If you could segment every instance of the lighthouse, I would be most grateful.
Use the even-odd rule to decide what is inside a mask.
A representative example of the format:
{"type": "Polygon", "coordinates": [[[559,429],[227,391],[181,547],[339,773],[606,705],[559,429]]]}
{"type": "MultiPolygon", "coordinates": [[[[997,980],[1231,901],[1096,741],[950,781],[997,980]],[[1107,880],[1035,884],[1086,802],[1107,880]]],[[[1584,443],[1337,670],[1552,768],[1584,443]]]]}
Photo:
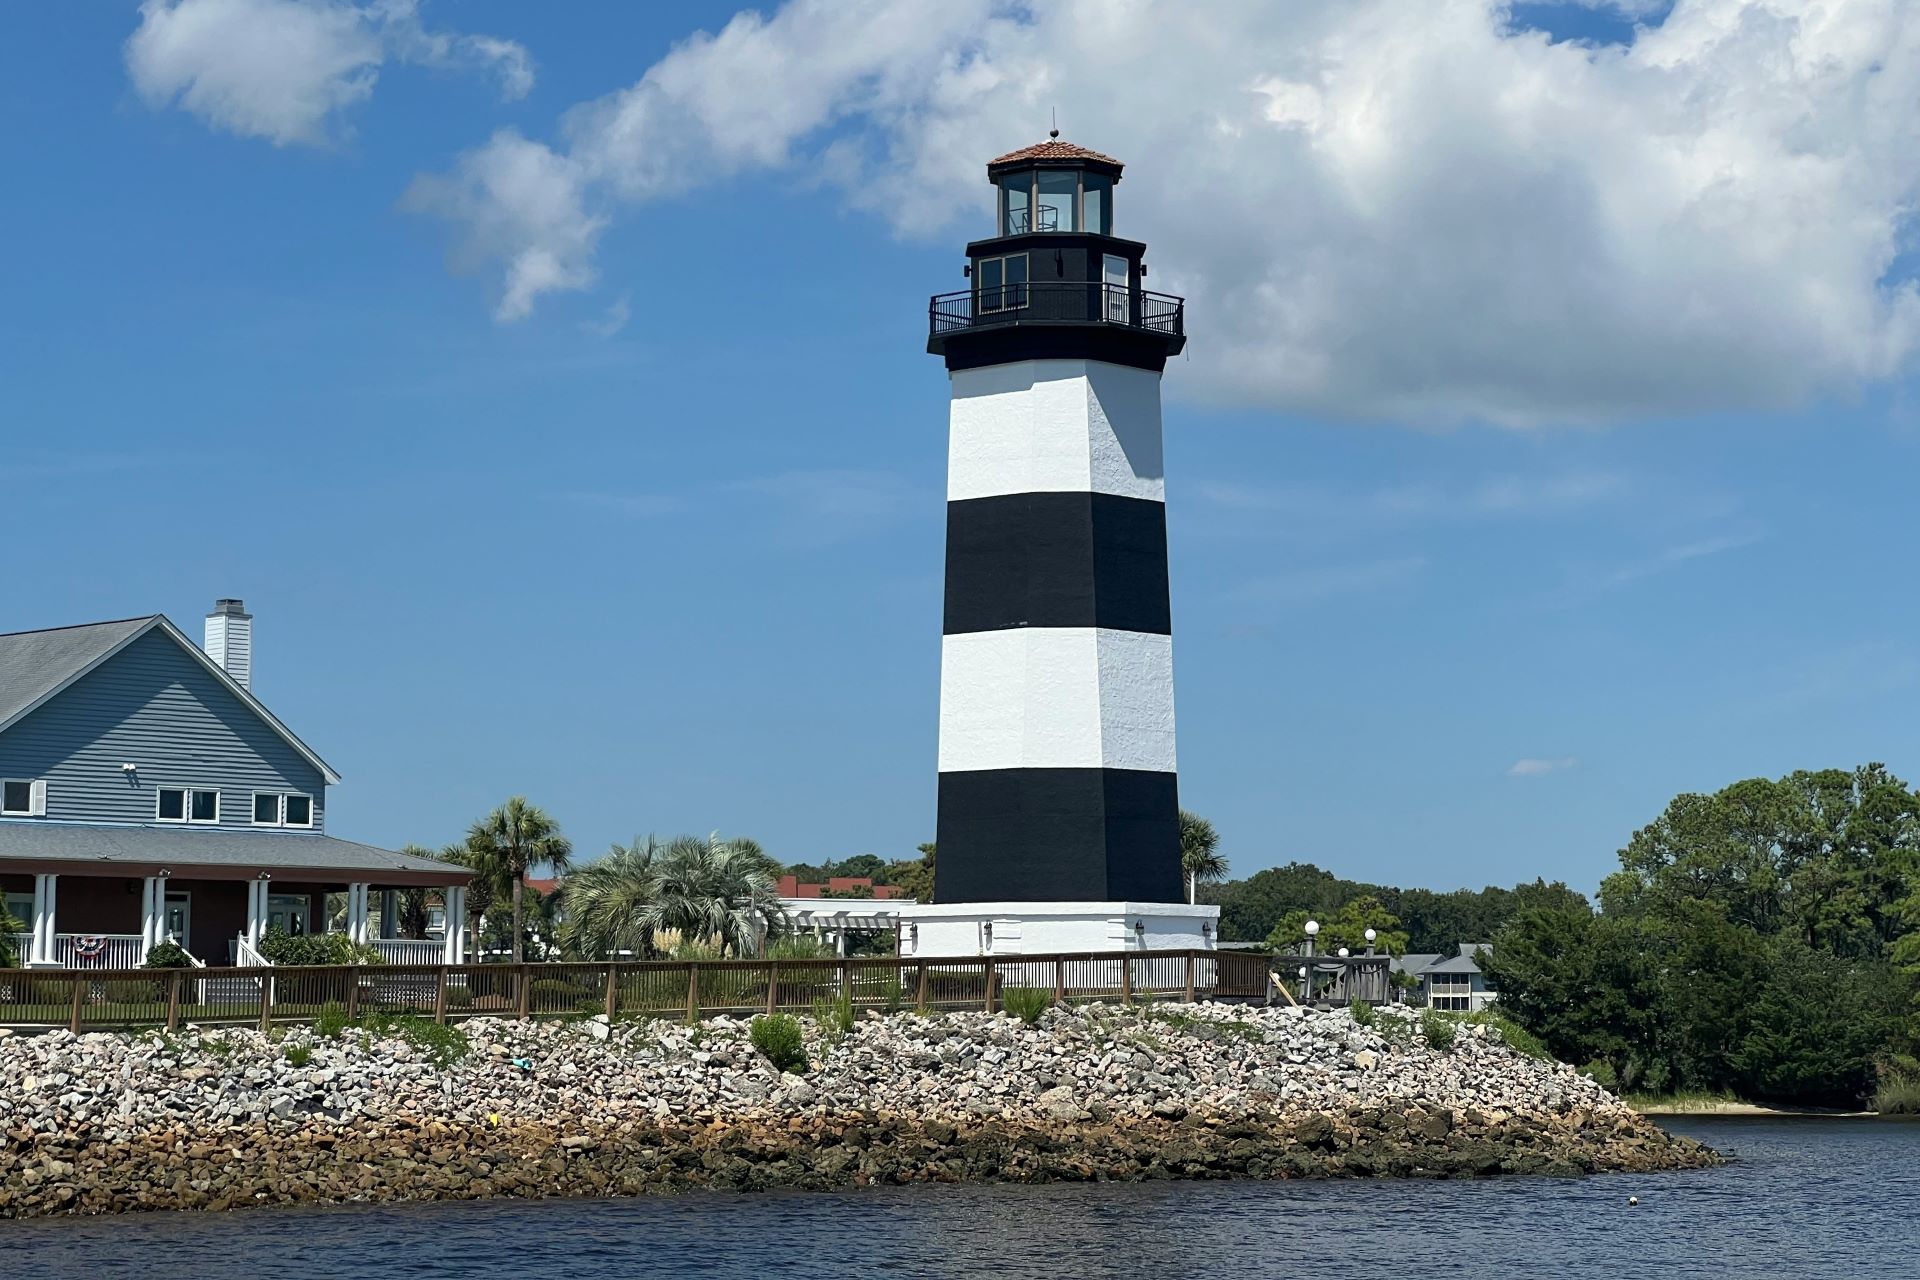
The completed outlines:
{"type": "Polygon", "coordinates": [[[966,246],[966,289],[931,298],[927,351],[944,359],[951,383],[934,903],[907,912],[901,945],[910,955],[1013,954],[1058,950],[1211,946],[1217,909],[1182,904],[1160,382],[1167,361],[1186,345],[1184,301],[1146,289],[1146,245],[1115,235],[1115,194],[1124,166],[1113,157],[1057,139],[999,156],[986,167],[995,195],[995,234],[966,246]]]}

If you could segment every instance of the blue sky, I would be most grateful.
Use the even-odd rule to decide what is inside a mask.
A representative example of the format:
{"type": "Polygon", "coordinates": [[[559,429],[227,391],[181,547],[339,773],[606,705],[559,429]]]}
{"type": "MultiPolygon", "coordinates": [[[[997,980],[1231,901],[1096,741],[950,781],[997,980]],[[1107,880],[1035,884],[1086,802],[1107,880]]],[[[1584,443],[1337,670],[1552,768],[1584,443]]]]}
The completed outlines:
{"type": "MultiPolygon", "coordinates": [[[[1911,484],[1919,462],[1905,278],[1914,163],[1903,125],[1843,88],[1757,84],[1755,94],[1832,94],[1795,107],[1862,154],[1784,193],[1767,186],[1783,166],[1731,161],[1712,189],[1761,214],[1694,222],[1661,207],[1627,133],[1497,145],[1463,108],[1461,134],[1340,152],[1340,82],[1301,66],[1345,38],[1362,5],[1272,47],[1275,79],[1250,78],[1291,150],[1236,168],[1240,134],[1195,130],[1186,149],[1049,58],[1034,17],[877,49],[908,64],[971,40],[973,63],[1047,67],[1045,91],[1011,103],[874,85],[873,62],[836,76],[823,53],[886,30],[879,0],[854,38],[802,7],[732,31],[775,70],[756,77],[685,40],[728,24],[726,6],[398,6],[378,29],[382,60],[314,83],[347,88],[334,109],[268,101],[294,73],[227,81],[189,31],[136,73],[134,6],[10,12],[0,25],[0,161],[12,178],[0,221],[12,250],[0,336],[0,544],[10,549],[0,630],[165,611],[190,632],[216,596],[243,595],[257,618],[256,690],[344,775],[328,818],[335,833],[381,843],[444,842],[509,792],[550,807],[586,853],[646,831],[752,834],[785,860],[909,852],[932,835],[947,383],[923,345],[925,296],[959,286],[959,246],[984,229],[982,161],[1040,136],[1054,96],[1068,136],[1127,159],[1118,228],[1149,240],[1158,285],[1190,293],[1192,357],[1168,368],[1166,432],[1183,802],[1217,821],[1237,874],[1300,858],[1358,878],[1447,888],[1547,875],[1590,888],[1672,794],[1760,774],[1881,760],[1914,777],[1920,680],[1911,484]],[[621,157],[588,108],[659,67],[705,86],[649,101],[644,149],[621,157]],[[557,203],[532,205],[480,167],[504,127],[559,167],[557,203]],[[523,50],[533,81],[519,97],[495,47],[422,44],[445,33],[482,33],[523,50]],[[514,263],[560,263],[511,315],[514,263]],[[1341,183],[1319,168],[1277,169],[1344,154],[1341,183]]],[[[1528,5],[1511,26],[1450,3],[1456,33],[1517,87],[1550,59],[1581,58],[1580,92],[1649,101],[1630,13],[1528,5]]],[[[1724,35],[1691,46],[1700,76],[1736,78],[1767,62],[1724,35]]],[[[1373,38],[1421,43],[1424,10],[1381,3],[1373,38]]],[[[1911,32],[1880,28],[1859,57],[1910,73],[1911,32]]],[[[1142,75],[1199,75],[1191,46],[1137,50],[1142,75]]],[[[290,0],[207,0],[209,25],[279,14],[290,0]]],[[[1666,30],[1716,16],[1677,7],[1666,30]]],[[[1777,38],[1739,13],[1742,41],[1777,38]]]]}

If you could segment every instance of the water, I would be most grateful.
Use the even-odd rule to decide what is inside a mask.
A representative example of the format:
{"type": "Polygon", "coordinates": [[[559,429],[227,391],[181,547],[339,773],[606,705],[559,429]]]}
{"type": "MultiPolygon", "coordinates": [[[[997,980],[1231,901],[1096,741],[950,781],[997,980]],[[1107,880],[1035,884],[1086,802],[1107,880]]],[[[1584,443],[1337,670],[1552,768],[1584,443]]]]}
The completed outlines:
{"type": "Polygon", "coordinates": [[[634,1200],[459,1203],[0,1222],[0,1274],[10,1277],[215,1276],[329,1277],[726,1277],[1038,1277],[1051,1280],[1220,1276],[1654,1276],[1910,1278],[1920,1273],[1920,1123],[1773,1118],[1676,1121],[1669,1126],[1740,1156],[1730,1168],[1670,1175],[1462,1182],[1192,1183],[1018,1187],[908,1187],[838,1194],[702,1195],[634,1200]]]}

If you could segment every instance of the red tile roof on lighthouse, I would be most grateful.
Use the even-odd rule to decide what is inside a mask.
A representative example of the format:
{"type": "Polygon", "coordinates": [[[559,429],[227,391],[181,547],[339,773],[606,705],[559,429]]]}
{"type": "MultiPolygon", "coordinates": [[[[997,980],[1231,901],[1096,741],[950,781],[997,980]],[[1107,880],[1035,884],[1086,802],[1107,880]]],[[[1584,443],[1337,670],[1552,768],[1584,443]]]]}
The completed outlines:
{"type": "Polygon", "coordinates": [[[1028,160],[1092,160],[1118,166],[1123,163],[1112,157],[1072,143],[1055,140],[1049,140],[1008,153],[990,161],[988,165],[993,166],[1028,160]]]}

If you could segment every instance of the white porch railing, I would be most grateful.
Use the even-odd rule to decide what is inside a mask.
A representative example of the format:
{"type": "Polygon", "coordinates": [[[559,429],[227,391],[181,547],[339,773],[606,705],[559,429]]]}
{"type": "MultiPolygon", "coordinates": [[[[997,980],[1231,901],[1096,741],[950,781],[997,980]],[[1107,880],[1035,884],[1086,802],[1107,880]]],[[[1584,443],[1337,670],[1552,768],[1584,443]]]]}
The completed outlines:
{"type": "Polygon", "coordinates": [[[31,933],[18,933],[10,935],[16,955],[16,963],[23,967],[28,964],[32,951],[33,937],[31,933]]]}
{"type": "Polygon", "coordinates": [[[441,964],[445,953],[444,945],[441,941],[406,939],[373,939],[370,943],[379,953],[384,963],[400,965],[441,964]]]}
{"type": "Polygon", "coordinates": [[[263,956],[248,940],[244,934],[236,937],[236,965],[243,968],[258,967],[271,967],[272,962],[263,956]]]}
{"type": "MultiPolygon", "coordinates": [[[[140,935],[95,935],[57,932],[54,936],[53,962],[63,968],[123,969],[139,968],[142,963],[142,939],[140,935]]],[[[22,960],[26,958],[27,952],[22,951],[22,960]]]]}

